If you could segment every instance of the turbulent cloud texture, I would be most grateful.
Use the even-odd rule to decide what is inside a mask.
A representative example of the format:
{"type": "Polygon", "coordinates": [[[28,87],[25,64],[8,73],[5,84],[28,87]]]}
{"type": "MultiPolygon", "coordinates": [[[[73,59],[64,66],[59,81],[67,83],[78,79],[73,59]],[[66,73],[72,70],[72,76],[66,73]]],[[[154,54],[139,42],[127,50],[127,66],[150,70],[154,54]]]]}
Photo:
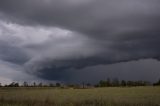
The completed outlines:
{"type": "Polygon", "coordinates": [[[73,70],[79,70],[98,65],[105,65],[136,60],[153,58],[159,60],[160,58],[160,35],[160,1],[158,0],[94,0],[11,0],[0,0],[0,60],[23,67],[23,71],[42,78],[52,80],[61,80],[63,81],[68,80],[75,75],[73,75],[73,70]]]}

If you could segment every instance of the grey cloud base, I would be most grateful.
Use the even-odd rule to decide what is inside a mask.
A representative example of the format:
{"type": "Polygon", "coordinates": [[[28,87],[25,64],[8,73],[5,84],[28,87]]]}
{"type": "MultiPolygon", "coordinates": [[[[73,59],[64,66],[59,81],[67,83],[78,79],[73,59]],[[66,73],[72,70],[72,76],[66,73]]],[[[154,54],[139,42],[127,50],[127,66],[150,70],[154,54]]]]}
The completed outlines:
{"type": "MultiPolygon", "coordinates": [[[[54,0],[16,0],[12,1],[8,0],[0,0],[0,14],[1,20],[6,22],[18,24],[20,26],[27,26],[45,28],[50,28],[54,27],[71,32],[71,37],[57,38],[49,36],[45,42],[22,45],[17,48],[18,53],[14,54],[16,47],[11,47],[9,53],[4,54],[5,48],[10,48],[10,46],[5,47],[0,45],[0,60],[8,61],[15,64],[22,63],[26,70],[24,71],[33,74],[42,78],[53,80],[65,80],[69,79],[73,75],[71,70],[80,70],[92,66],[113,64],[121,62],[126,62],[135,60],[146,59],[151,59],[151,58],[159,60],[160,58],[160,49],[159,45],[160,37],[160,12],[159,14],[160,6],[160,0],[98,0],[100,1],[92,0],[60,0],[62,1],[54,0]],[[16,59],[12,57],[17,57],[16,59]]],[[[57,35],[53,31],[52,36],[57,35]]]]}

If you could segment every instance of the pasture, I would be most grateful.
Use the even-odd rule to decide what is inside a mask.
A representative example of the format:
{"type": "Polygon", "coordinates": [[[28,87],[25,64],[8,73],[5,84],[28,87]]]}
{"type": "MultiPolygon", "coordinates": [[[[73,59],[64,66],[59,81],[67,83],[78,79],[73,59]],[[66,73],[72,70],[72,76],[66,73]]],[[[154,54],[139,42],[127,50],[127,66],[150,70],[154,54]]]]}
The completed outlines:
{"type": "Polygon", "coordinates": [[[37,88],[27,88],[19,87],[17,88],[0,88],[0,106],[160,106],[160,87],[123,87],[125,88],[119,87],[97,88],[85,89],[72,89],[52,88],[47,87],[37,88]]]}

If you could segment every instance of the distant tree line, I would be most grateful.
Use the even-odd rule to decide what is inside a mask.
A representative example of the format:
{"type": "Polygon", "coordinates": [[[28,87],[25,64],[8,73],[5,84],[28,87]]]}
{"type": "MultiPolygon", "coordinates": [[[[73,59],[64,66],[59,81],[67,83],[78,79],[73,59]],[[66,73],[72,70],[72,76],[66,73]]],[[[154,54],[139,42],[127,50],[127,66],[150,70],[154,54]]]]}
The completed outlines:
{"type": "Polygon", "coordinates": [[[107,80],[100,80],[98,83],[98,84],[93,85],[89,83],[84,83],[84,82],[81,84],[63,84],[56,82],[58,83],[54,83],[44,84],[42,82],[38,83],[34,82],[32,84],[26,83],[28,82],[23,82],[23,84],[19,84],[18,82],[13,82],[7,85],[2,86],[1,82],[0,85],[0,87],[60,87],[65,88],[63,87],[68,88],[86,88],[101,87],[129,87],[144,86],[152,86],[150,85],[156,86],[160,86],[160,79],[156,82],[152,84],[150,82],[144,81],[138,80],[140,81],[127,81],[123,80],[113,79],[112,80],[108,78],[107,80]]]}
{"type": "Polygon", "coordinates": [[[155,83],[153,83],[153,86],[160,86],[160,79],[155,83]]]}
{"type": "Polygon", "coordinates": [[[94,86],[97,87],[125,87],[140,86],[146,86],[151,85],[151,83],[146,81],[129,81],[121,80],[121,81],[117,79],[112,79],[114,80],[106,79],[108,80],[104,80],[98,81],[100,82],[96,85],[94,86]]]}
{"type": "Polygon", "coordinates": [[[27,82],[23,82],[23,84],[19,84],[18,82],[12,82],[12,83],[4,85],[5,86],[1,86],[3,85],[0,83],[0,87],[59,87],[61,86],[61,83],[57,83],[53,84],[54,83],[46,84],[41,83],[43,82],[38,83],[34,82],[31,84],[30,84],[27,82]]]}

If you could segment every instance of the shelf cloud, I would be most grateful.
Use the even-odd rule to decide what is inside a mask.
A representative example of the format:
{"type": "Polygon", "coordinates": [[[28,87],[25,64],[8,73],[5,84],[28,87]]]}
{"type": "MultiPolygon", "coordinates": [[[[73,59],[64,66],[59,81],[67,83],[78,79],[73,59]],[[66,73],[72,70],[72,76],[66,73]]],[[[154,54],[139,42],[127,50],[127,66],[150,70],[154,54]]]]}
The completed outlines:
{"type": "Polygon", "coordinates": [[[65,81],[69,80],[74,76],[75,70],[83,70],[89,67],[95,67],[101,65],[107,65],[133,61],[147,59],[154,59],[159,60],[160,58],[160,20],[160,0],[96,0],[11,0],[1,0],[0,3],[0,61],[6,62],[21,67],[22,72],[37,77],[48,80],[58,80],[65,81]]]}

